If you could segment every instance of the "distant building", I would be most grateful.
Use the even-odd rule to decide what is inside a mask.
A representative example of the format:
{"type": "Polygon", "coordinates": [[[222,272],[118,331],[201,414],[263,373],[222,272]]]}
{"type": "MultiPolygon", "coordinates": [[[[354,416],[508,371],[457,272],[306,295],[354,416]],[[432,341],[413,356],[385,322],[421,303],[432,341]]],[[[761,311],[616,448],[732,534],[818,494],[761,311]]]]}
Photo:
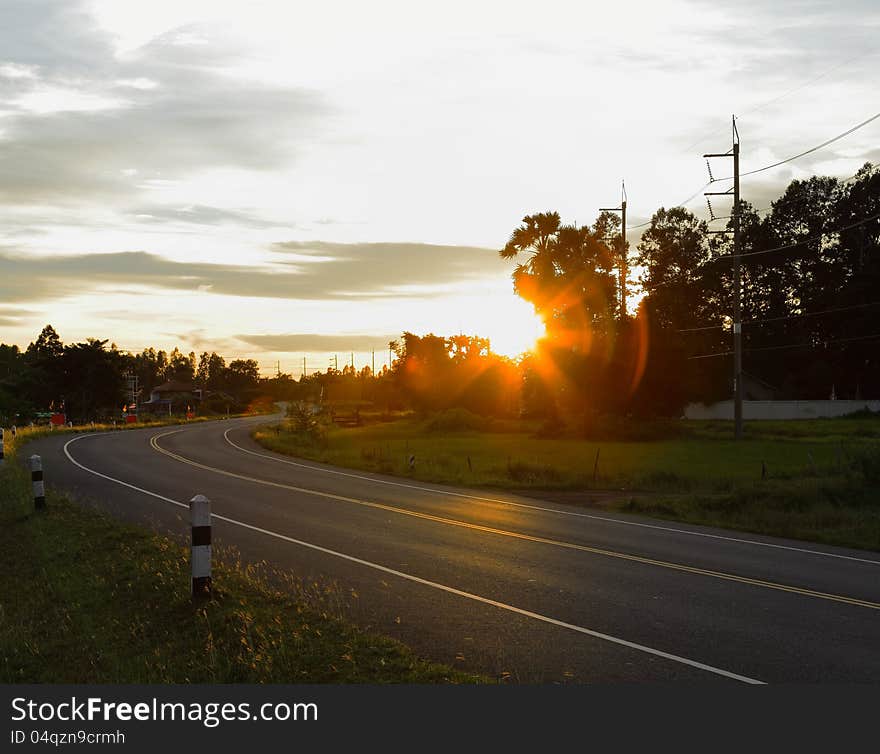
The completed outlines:
{"type": "Polygon", "coordinates": [[[189,407],[202,400],[204,391],[190,383],[175,380],[171,380],[152,389],[150,393],[150,399],[142,404],[141,408],[154,413],[184,412],[189,407]]]}
{"type": "MultiPolygon", "coordinates": [[[[853,400],[842,400],[837,398],[836,389],[832,386],[829,400],[795,400],[785,396],[782,391],[750,374],[743,372],[743,419],[748,420],[773,420],[806,419],[839,417],[861,412],[880,413],[880,401],[857,398],[853,400]]],[[[683,410],[684,418],[698,420],[734,420],[734,400],[728,399],[709,404],[694,402],[688,404],[683,410]]]]}
{"type": "MultiPolygon", "coordinates": [[[[840,417],[863,412],[880,413],[880,400],[844,400],[743,400],[743,417],[746,421],[755,420],[775,420],[808,419],[840,417]]],[[[693,403],[687,405],[684,410],[684,418],[696,420],[732,420],[734,416],[734,400],[726,400],[711,404],[693,403]]]]}

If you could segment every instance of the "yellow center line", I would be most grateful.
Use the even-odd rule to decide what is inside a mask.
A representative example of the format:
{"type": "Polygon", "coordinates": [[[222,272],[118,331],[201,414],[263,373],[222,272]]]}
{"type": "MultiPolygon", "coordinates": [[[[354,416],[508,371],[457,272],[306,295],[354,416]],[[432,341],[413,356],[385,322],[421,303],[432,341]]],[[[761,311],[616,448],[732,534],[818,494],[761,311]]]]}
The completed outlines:
{"type": "Polygon", "coordinates": [[[386,511],[443,524],[521,540],[543,544],[704,576],[770,589],[872,609],[880,610],[880,603],[752,578],[610,550],[511,531],[444,517],[385,504],[257,478],[206,465],[184,457],[160,446],[157,441],[163,437],[183,431],[178,429],[151,437],[150,444],[153,449],[182,463],[211,472],[238,479],[268,486],[386,511]]]}

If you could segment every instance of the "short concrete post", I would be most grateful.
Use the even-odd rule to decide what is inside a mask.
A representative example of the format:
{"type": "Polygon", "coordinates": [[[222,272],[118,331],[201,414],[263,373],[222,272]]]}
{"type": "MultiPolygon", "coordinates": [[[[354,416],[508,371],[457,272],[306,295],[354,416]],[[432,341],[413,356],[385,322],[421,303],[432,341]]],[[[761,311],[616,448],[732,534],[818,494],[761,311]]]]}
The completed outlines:
{"type": "Polygon", "coordinates": [[[31,472],[34,500],[34,506],[37,511],[45,508],[45,495],[41,457],[35,454],[30,457],[29,461],[31,472]]]}
{"type": "Polygon", "coordinates": [[[193,497],[190,502],[191,530],[192,597],[206,596],[211,593],[211,509],[209,499],[200,494],[193,497]]]}
{"type": "Polygon", "coordinates": [[[11,435],[13,440],[15,440],[17,433],[17,427],[14,425],[12,425],[11,430],[11,435]]]}

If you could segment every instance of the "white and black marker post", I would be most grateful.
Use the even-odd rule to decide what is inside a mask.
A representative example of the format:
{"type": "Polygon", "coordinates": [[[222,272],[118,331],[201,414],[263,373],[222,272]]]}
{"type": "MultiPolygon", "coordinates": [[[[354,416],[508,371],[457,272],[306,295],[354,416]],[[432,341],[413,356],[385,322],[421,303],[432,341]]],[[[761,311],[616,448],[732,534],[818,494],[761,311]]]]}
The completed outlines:
{"type": "Polygon", "coordinates": [[[210,500],[203,495],[199,494],[193,497],[190,502],[191,526],[192,597],[207,596],[211,591],[211,519],[210,500]]]}
{"type": "Polygon", "coordinates": [[[30,465],[34,499],[34,506],[37,511],[45,508],[45,496],[41,456],[34,454],[29,459],[30,465]]]}

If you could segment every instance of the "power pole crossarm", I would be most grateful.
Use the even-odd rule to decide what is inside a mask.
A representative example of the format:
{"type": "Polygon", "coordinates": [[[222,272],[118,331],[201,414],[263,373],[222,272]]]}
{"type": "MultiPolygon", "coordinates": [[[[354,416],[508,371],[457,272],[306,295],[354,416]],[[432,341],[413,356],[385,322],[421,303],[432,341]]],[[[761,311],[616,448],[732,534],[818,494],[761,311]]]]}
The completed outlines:
{"type": "MultiPolygon", "coordinates": [[[[743,411],[742,358],[742,326],[741,305],[742,287],[741,283],[740,184],[740,172],[739,168],[740,146],[735,115],[732,119],[732,148],[730,152],[705,154],[704,158],[719,157],[733,157],[733,185],[732,189],[733,205],[732,216],[734,241],[733,264],[733,322],[734,386],[734,433],[736,441],[743,438],[743,411]]],[[[731,195],[731,191],[724,192],[705,192],[706,196],[723,195],[731,195]]]]}
{"type": "Polygon", "coordinates": [[[625,185],[622,181],[621,206],[612,208],[600,208],[599,212],[621,212],[621,229],[618,245],[619,261],[618,266],[619,288],[619,317],[621,322],[625,321],[627,314],[627,290],[628,268],[626,233],[626,222],[627,200],[625,185]]]}
{"type": "Polygon", "coordinates": [[[734,133],[734,204],[733,211],[734,233],[734,309],[733,326],[734,330],[735,428],[735,439],[742,440],[743,428],[742,406],[743,396],[742,373],[742,344],[741,287],[741,235],[740,231],[741,219],[739,165],[740,147],[734,119],[733,125],[734,133]]]}

